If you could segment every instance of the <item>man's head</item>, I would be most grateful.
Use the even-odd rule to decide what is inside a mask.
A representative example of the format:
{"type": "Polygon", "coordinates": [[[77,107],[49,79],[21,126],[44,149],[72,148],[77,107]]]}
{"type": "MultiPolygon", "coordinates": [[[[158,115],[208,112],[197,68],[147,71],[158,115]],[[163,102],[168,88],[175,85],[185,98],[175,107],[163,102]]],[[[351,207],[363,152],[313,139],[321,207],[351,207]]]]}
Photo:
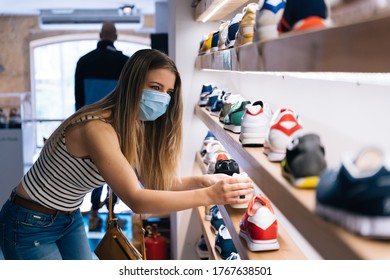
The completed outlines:
{"type": "Polygon", "coordinates": [[[105,40],[109,40],[113,42],[116,41],[117,37],[117,33],[116,28],[113,22],[104,22],[101,29],[100,34],[100,39],[105,40]]]}

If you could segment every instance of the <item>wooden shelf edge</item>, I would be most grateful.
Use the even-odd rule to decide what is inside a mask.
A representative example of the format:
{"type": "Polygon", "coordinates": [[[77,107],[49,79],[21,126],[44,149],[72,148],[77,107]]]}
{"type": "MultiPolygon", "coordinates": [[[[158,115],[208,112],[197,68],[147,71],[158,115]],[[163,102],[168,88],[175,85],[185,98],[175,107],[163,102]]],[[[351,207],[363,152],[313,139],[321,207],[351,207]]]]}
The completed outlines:
{"type": "Polygon", "coordinates": [[[273,71],[326,72],[390,72],[390,57],[388,53],[390,46],[390,38],[384,36],[390,23],[390,16],[388,12],[361,22],[321,29],[297,33],[291,32],[282,35],[276,39],[248,44],[235,49],[224,50],[198,56],[196,60],[197,69],[205,69],[239,71],[273,71]],[[370,38],[364,41],[360,38],[370,38]]]}

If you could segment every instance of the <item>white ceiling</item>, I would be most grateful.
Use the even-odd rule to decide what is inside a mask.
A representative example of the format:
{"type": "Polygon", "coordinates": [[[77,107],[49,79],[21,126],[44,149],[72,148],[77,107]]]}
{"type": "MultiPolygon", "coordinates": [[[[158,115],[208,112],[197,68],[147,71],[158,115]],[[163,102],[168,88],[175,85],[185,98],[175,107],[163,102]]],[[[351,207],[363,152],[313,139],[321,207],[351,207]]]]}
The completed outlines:
{"type": "Polygon", "coordinates": [[[136,9],[140,9],[143,14],[155,14],[155,2],[166,2],[169,0],[125,0],[121,1],[115,0],[0,0],[0,15],[38,15],[40,9],[116,9],[126,4],[134,4],[136,9]]]}

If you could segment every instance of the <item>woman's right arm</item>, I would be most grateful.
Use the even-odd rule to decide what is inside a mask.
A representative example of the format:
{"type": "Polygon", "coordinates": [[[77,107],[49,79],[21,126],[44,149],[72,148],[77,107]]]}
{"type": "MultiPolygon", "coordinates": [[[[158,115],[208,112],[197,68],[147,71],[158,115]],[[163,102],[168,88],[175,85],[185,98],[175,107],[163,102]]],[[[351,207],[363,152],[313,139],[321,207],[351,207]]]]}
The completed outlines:
{"type": "Polygon", "coordinates": [[[97,167],[100,173],[107,183],[124,203],[137,213],[150,213],[152,214],[173,212],[205,205],[217,204],[240,203],[247,202],[236,198],[241,195],[245,195],[252,192],[253,184],[251,180],[247,178],[237,178],[233,177],[225,178],[206,188],[181,191],[162,191],[142,189],[139,185],[138,179],[132,167],[121,152],[118,140],[115,132],[111,125],[98,121],[92,121],[85,124],[81,134],[84,145],[87,152],[97,167]]]}

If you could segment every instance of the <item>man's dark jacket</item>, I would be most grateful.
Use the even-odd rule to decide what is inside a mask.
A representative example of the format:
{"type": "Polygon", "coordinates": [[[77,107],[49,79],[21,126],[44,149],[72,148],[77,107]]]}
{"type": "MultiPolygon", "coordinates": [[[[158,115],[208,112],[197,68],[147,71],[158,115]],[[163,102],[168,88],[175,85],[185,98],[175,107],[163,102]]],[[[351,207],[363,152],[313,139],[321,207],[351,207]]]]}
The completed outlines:
{"type": "Polygon", "coordinates": [[[116,85],[122,70],[129,57],[125,55],[120,51],[115,49],[113,42],[106,40],[102,40],[98,42],[96,49],[84,55],[78,60],[75,73],[75,91],[76,111],[83,106],[93,103],[104,97],[114,89],[116,85]]]}

